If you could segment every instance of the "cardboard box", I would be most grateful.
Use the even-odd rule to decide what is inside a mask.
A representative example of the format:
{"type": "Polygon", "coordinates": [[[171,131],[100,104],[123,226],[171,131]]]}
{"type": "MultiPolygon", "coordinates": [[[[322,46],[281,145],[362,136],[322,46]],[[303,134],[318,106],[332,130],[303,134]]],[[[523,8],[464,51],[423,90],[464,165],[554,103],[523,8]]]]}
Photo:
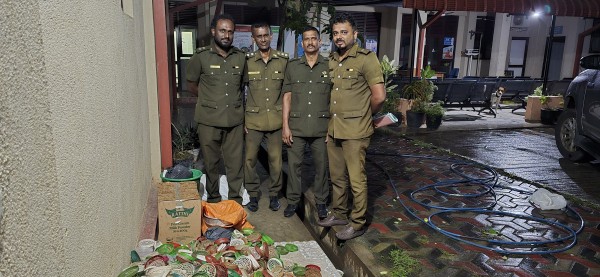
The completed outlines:
{"type": "MultiPolygon", "coordinates": [[[[542,105],[540,101],[540,96],[528,96],[526,109],[525,116],[525,122],[536,123],[541,121],[540,117],[542,105]]],[[[548,101],[546,105],[549,108],[562,108],[563,96],[548,96],[548,101]]]]}
{"type": "Polygon", "coordinates": [[[197,189],[197,183],[193,181],[187,182],[166,182],[158,184],[158,216],[159,232],[158,239],[162,242],[175,242],[183,244],[195,239],[201,235],[202,204],[197,189]]]}

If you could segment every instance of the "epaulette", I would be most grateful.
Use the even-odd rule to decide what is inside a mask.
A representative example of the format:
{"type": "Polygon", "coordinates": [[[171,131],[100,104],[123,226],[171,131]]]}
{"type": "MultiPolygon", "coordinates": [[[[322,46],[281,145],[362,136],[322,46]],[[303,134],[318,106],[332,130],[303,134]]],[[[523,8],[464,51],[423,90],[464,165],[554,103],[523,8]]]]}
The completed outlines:
{"type": "Polygon", "coordinates": [[[246,54],[246,58],[250,58],[255,56],[255,52],[247,52],[246,54]]]}
{"type": "Polygon", "coordinates": [[[288,59],[289,57],[288,53],[283,52],[279,51],[277,51],[276,54],[277,56],[288,59]]]}
{"type": "Polygon", "coordinates": [[[301,57],[296,57],[298,58],[293,58],[288,61],[293,62],[301,60],[301,57]]]}
{"type": "Polygon", "coordinates": [[[358,52],[362,53],[363,54],[368,55],[371,51],[367,49],[361,48],[360,48],[358,52]]]}
{"type": "Polygon", "coordinates": [[[205,47],[200,47],[196,49],[196,53],[199,53],[210,49],[210,47],[208,46],[203,46],[205,47]]]}

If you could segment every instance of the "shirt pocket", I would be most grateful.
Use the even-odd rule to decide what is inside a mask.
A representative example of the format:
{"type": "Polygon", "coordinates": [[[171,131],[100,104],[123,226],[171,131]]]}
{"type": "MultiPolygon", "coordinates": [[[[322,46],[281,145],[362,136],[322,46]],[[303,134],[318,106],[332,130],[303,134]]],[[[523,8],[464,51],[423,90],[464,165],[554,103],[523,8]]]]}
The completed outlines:
{"type": "Polygon", "coordinates": [[[362,117],[363,113],[360,111],[349,111],[351,112],[346,112],[342,113],[342,117],[345,119],[359,118],[362,117]]]}
{"type": "Polygon", "coordinates": [[[260,89],[262,86],[262,81],[263,75],[258,73],[256,74],[248,74],[248,80],[250,89],[260,89]]]}
{"type": "Polygon", "coordinates": [[[345,89],[349,89],[356,88],[356,84],[358,80],[358,73],[355,71],[346,71],[348,72],[344,72],[342,76],[342,88],[345,89]]]}
{"type": "Polygon", "coordinates": [[[292,84],[292,92],[295,93],[299,93],[304,90],[306,90],[306,82],[305,82],[302,80],[294,80],[292,84]]]}
{"type": "Polygon", "coordinates": [[[281,89],[283,83],[284,75],[282,72],[276,72],[271,74],[271,83],[272,87],[278,91],[281,89]]]}
{"type": "Polygon", "coordinates": [[[215,101],[210,101],[204,100],[200,102],[200,105],[203,107],[211,108],[213,109],[217,109],[217,105],[215,101]]]}
{"type": "Polygon", "coordinates": [[[322,112],[318,112],[317,115],[320,118],[328,118],[330,117],[330,113],[327,111],[320,111],[322,112]]]}
{"type": "Polygon", "coordinates": [[[260,107],[252,106],[247,106],[246,109],[246,113],[258,113],[260,109],[260,107]]]}

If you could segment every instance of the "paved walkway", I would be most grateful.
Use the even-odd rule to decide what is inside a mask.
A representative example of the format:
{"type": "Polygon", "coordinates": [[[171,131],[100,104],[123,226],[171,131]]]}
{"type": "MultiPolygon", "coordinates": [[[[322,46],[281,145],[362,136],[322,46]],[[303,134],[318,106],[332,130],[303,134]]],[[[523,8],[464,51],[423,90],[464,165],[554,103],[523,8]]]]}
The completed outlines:
{"type": "MultiPolygon", "coordinates": [[[[416,135],[426,136],[427,130],[409,131],[397,128],[395,134],[380,132],[373,137],[369,151],[386,155],[368,155],[369,209],[369,228],[364,236],[346,242],[336,240],[334,235],[337,228],[326,229],[316,226],[312,216],[305,217],[305,224],[315,237],[319,237],[324,249],[339,268],[344,268],[346,276],[391,276],[393,268],[390,256],[394,249],[399,249],[418,262],[411,276],[600,276],[600,221],[599,210],[574,204],[572,208],[582,215],[585,222],[583,232],[578,235],[576,244],[567,251],[550,254],[507,254],[503,252],[555,251],[568,247],[572,240],[536,246],[503,246],[499,252],[477,247],[448,237],[433,229],[421,220],[440,210],[425,207],[410,200],[410,192],[440,181],[463,179],[451,168],[452,162],[393,155],[430,155],[439,158],[465,161],[469,160],[412,139],[416,135]],[[416,216],[411,215],[401,202],[405,204],[416,216]],[[336,255],[344,258],[336,260],[336,255]]],[[[531,219],[479,211],[481,212],[453,212],[433,217],[431,221],[444,230],[475,238],[515,242],[548,240],[568,236],[567,232],[553,225],[531,219]]],[[[532,215],[563,223],[577,230],[581,226],[572,212],[556,211],[541,211],[528,202],[528,193],[538,189],[535,185],[506,176],[500,175],[495,190],[497,202],[494,206],[494,196],[488,195],[472,198],[455,197],[443,194],[432,189],[416,194],[416,199],[430,205],[449,207],[479,207],[493,205],[489,210],[526,215],[532,215]]],[[[542,125],[525,123],[520,114],[500,114],[497,119],[485,116],[486,123],[476,122],[469,126],[462,121],[444,122],[445,129],[436,132],[463,130],[505,129],[531,127],[536,128],[542,125]]],[[[442,192],[459,193],[475,193],[484,190],[480,185],[456,188],[443,188],[442,192]]],[[[458,166],[458,170],[479,177],[490,176],[478,166],[458,166]]],[[[466,239],[473,243],[481,243],[493,249],[499,246],[472,239],[466,239]]],[[[460,117],[466,111],[454,111],[460,117]]]]}
{"type": "MultiPolygon", "coordinates": [[[[422,129],[415,131],[397,128],[387,132],[378,132],[372,139],[367,162],[369,189],[369,228],[365,235],[350,241],[338,241],[334,236],[339,227],[323,228],[316,225],[315,209],[310,190],[306,191],[304,202],[298,218],[284,218],[281,211],[275,212],[269,211],[267,201],[261,202],[261,210],[257,213],[251,213],[248,218],[259,229],[283,241],[288,237],[300,240],[316,239],[338,269],[343,269],[346,276],[392,276],[394,268],[390,258],[397,248],[406,254],[402,261],[415,260],[411,276],[600,276],[600,220],[599,211],[592,208],[576,205],[571,205],[585,220],[583,232],[578,235],[576,244],[567,251],[549,254],[507,254],[502,252],[555,251],[569,246],[572,240],[536,246],[503,246],[499,252],[477,247],[445,236],[422,221],[441,209],[427,208],[409,199],[411,192],[440,181],[462,179],[458,172],[481,178],[490,176],[484,167],[467,165],[452,167],[453,162],[442,160],[447,159],[470,162],[470,160],[413,139],[434,136],[459,130],[475,130],[529,128],[538,128],[542,125],[525,123],[522,115],[508,113],[504,109],[497,118],[484,115],[472,121],[449,121],[442,124],[443,129],[432,132],[422,129]],[[439,159],[424,159],[406,155],[433,156],[439,159]],[[301,229],[305,226],[310,237],[301,229]]],[[[576,229],[581,226],[572,212],[556,211],[542,211],[529,204],[527,192],[533,192],[537,186],[501,174],[494,189],[496,202],[490,193],[479,197],[455,197],[444,193],[479,193],[486,189],[480,186],[446,187],[439,190],[429,189],[416,194],[414,198],[426,204],[447,207],[481,207],[494,206],[488,210],[525,215],[531,215],[562,223],[576,229]]],[[[499,247],[473,238],[515,242],[548,240],[568,236],[568,232],[552,224],[524,218],[480,211],[476,212],[452,212],[432,217],[431,221],[443,230],[471,237],[466,240],[472,243],[481,243],[492,248],[499,247]]],[[[306,186],[312,180],[311,165],[304,165],[303,182],[306,186]]],[[[456,110],[449,113],[462,120],[473,112],[456,110]]],[[[494,167],[502,168],[502,164],[489,163],[494,167]]],[[[282,197],[282,209],[286,206],[282,197]]]]}

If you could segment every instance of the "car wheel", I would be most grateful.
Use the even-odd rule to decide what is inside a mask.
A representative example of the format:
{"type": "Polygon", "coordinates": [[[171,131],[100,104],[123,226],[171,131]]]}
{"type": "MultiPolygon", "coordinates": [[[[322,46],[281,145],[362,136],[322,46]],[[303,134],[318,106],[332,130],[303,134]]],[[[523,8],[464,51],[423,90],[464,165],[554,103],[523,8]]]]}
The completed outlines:
{"type": "Polygon", "coordinates": [[[575,145],[575,138],[577,133],[576,112],[574,109],[565,109],[559,117],[557,123],[555,127],[555,136],[556,144],[562,156],[574,162],[582,162],[590,160],[591,156],[575,145]]]}

